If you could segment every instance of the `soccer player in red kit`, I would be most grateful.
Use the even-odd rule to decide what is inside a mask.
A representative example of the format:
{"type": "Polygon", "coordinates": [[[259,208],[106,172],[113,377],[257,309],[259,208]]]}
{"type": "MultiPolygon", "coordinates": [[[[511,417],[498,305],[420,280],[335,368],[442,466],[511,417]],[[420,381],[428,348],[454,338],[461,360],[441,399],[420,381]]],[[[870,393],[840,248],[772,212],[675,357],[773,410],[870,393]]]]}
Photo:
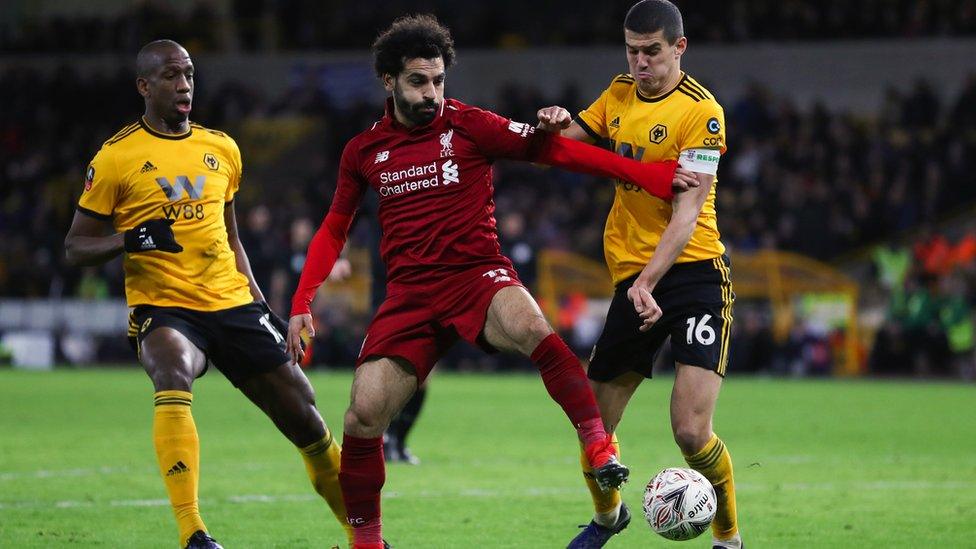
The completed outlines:
{"type": "Polygon", "coordinates": [[[492,162],[499,158],[531,161],[633,182],[658,197],[671,198],[672,188],[683,190],[697,182],[690,172],[676,171],[676,162],[638,163],[604,150],[559,136],[444,97],[445,70],[455,59],[451,35],[432,15],[399,18],[373,44],[376,71],[392,96],[387,102],[385,116],[347,143],[340,161],[337,189],[328,214],[313,239],[293,302],[287,345],[297,359],[301,356],[300,331],[314,333],[309,308],[317,288],[327,277],[345,241],[351,221],[367,188],[379,193],[379,220],[382,230],[381,253],[388,270],[387,295],[367,331],[357,363],[350,405],[345,415],[340,482],[357,549],[381,548],[380,493],[385,480],[382,440],[384,429],[429,373],[437,359],[460,338],[488,350],[514,351],[530,357],[540,370],[546,389],[574,424],[599,484],[606,489],[620,487],[630,471],[618,462],[579,360],[547,323],[537,305],[520,282],[511,262],[500,253],[494,216],[492,162]]]}

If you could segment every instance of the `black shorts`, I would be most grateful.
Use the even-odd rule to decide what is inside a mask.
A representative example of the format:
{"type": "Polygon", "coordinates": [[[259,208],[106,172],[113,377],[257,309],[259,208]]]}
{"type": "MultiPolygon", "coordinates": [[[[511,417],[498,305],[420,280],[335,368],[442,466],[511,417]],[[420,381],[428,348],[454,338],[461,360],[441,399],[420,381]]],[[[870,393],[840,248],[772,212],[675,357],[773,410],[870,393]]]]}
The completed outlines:
{"type": "Polygon", "coordinates": [[[138,353],[142,341],[152,331],[161,327],[168,327],[176,330],[186,337],[205,354],[208,360],[236,386],[242,381],[252,376],[270,371],[291,361],[286,351],[284,337],[265,316],[265,311],[259,303],[250,303],[245,305],[212,312],[197,311],[176,307],[136,306],[130,314],[128,335],[130,343],[138,353]]]}
{"type": "Polygon", "coordinates": [[[596,381],[609,381],[629,371],[635,371],[650,379],[655,356],[669,336],[675,361],[712,370],[724,377],[728,361],[733,302],[735,297],[731,287],[730,264],[728,257],[723,255],[719,258],[673,265],[656,286],[652,294],[664,315],[646,332],[639,332],[642,321],[627,296],[627,291],[632,285],[637,275],[620,282],[616,288],[602,333],[594,348],[587,376],[596,381]]]}

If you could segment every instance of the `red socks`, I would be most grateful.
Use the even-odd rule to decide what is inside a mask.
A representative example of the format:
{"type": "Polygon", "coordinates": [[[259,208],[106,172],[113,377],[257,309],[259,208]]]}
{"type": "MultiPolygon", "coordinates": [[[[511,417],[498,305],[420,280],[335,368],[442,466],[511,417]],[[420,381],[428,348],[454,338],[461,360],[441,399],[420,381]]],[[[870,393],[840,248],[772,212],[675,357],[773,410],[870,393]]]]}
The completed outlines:
{"type": "Polygon", "coordinates": [[[550,395],[562,408],[578,431],[580,438],[585,444],[604,439],[606,435],[594,396],[578,359],[558,335],[554,332],[544,339],[531,354],[531,360],[539,369],[546,388],[550,395]]]}
{"type": "Polygon", "coordinates": [[[385,466],[382,445],[382,437],[372,438],[357,438],[344,433],[343,438],[339,478],[349,522],[354,530],[355,547],[359,548],[382,547],[380,493],[385,481],[385,466]]]}

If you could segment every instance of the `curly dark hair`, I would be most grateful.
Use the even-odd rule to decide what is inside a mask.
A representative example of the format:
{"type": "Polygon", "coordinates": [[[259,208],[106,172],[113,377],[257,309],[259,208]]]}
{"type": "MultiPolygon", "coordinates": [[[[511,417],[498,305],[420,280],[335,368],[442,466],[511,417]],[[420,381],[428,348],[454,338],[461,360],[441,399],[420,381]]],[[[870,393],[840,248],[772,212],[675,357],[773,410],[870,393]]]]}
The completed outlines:
{"type": "Polygon", "coordinates": [[[373,43],[372,47],[374,54],[374,66],[377,76],[389,75],[396,76],[403,70],[405,61],[409,59],[421,58],[425,59],[442,58],[446,69],[452,65],[455,57],[454,44],[449,29],[441,25],[434,15],[422,14],[397,18],[388,29],[382,32],[373,43]]]}

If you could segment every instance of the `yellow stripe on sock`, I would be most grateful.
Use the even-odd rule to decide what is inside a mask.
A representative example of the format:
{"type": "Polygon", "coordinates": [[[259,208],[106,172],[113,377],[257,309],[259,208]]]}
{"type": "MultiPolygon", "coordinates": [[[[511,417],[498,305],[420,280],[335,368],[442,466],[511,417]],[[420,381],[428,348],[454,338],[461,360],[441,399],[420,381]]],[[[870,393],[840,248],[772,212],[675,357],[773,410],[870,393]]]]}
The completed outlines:
{"type": "Polygon", "coordinates": [[[733,468],[730,454],[725,445],[714,433],[708,443],[696,453],[685,458],[689,465],[708,479],[715,489],[717,500],[717,512],[712,524],[713,535],[717,539],[730,539],[738,533],[736,502],[733,468]]]}
{"type": "Polygon", "coordinates": [[[160,472],[173,509],[179,531],[180,546],[184,546],[191,535],[198,530],[207,531],[200,515],[198,497],[200,450],[198,434],[191,413],[192,394],[184,391],[159,391],[154,396],[153,440],[160,472]]]}

